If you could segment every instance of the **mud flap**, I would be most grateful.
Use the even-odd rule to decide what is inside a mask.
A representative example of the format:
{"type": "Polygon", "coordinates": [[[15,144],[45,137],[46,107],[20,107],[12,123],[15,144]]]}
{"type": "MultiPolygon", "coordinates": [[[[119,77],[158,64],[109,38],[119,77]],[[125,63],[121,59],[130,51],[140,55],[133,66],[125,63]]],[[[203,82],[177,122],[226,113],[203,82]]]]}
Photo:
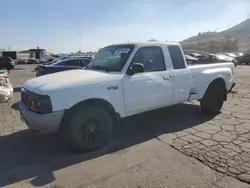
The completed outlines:
{"type": "Polygon", "coordinates": [[[232,92],[232,89],[235,87],[236,83],[233,83],[232,86],[228,91],[228,93],[232,92]]]}
{"type": "Polygon", "coordinates": [[[227,101],[227,95],[228,93],[226,88],[224,91],[224,101],[227,101]]]}

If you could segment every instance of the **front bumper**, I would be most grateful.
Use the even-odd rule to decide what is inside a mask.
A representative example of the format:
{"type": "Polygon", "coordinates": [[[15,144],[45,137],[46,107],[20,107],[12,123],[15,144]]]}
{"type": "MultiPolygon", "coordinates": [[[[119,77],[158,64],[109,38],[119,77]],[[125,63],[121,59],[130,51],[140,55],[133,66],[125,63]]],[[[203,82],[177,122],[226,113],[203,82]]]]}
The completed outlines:
{"type": "Polygon", "coordinates": [[[43,134],[47,134],[55,132],[59,129],[61,122],[62,119],[64,114],[64,110],[58,111],[52,113],[46,114],[39,114],[29,111],[22,101],[19,104],[20,113],[22,120],[24,120],[28,127],[38,133],[43,134]]]}

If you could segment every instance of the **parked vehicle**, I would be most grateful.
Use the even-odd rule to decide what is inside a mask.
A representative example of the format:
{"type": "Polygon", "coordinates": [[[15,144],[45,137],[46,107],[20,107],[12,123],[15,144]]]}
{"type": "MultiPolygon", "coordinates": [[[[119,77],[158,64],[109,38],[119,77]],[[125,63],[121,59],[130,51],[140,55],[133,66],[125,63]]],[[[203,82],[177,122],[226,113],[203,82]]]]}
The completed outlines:
{"type": "Polygon", "coordinates": [[[48,58],[46,62],[49,63],[47,62],[51,62],[56,58],[51,57],[49,58],[48,58]]]}
{"type": "Polygon", "coordinates": [[[36,69],[36,75],[37,77],[40,76],[53,73],[69,70],[77,69],[81,69],[88,65],[91,60],[90,58],[72,58],[74,59],[69,59],[65,60],[55,63],[54,63],[50,65],[38,65],[36,69]]]}
{"type": "Polygon", "coordinates": [[[201,105],[201,110],[206,114],[215,114],[219,113],[225,100],[227,100],[227,92],[231,89],[234,84],[234,74],[235,68],[233,63],[220,63],[204,65],[195,65],[188,67],[181,47],[178,43],[128,43],[108,46],[101,49],[90,63],[85,69],[66,71],[39,77],[30,80],[25,83],[22,89],[21,98],[19,105],[21,116],[30,129],[42,134],[46,134],[57,131],[61,131],[61,135],[66,139],[71,146],[81,151],[88,151],[97,149],[105,145],[109,140],[111,136],[113,127],[118,123],[120,119],[126,117],[151,110],[173,105],[192,100],[199,100],[201,105]]]}
{"type": "Polygon", "coordinates": [[[13,89],[12,85],[9,80],[8,76],[8,72],[6,71],[0,70],[0,103],[3,103],[8,101],[13,95],[13,89]]]}
{"type": "Polygon", "coordinates": [[[5,69],[9,71],[10,70],[14,69],[15,65],[15,62],[9,57],[0,57],[0,69],[5,69]]]}
{"type": "Polygon", "coordinates": [[[205,54],[201,55],[200,55],[196,57],[198,60],[204,60],[209,57],[207,56],[209,55],[203,55],[205,54]]]}
{"type": "Polygon", "coordinates": [[[234,59],[235,58],[238,56],[232,53],[225,53],[225,55],[229,57],[234,59]]]}
{"type": "Polygon", "coordinates": [[[37,64],[39,62],[34,58],[29,58],[27,62],[27,64],[37,64]]]}
{"type": "Polygon", "coordinates": [[[45,58],[40,58],[38,61],[39,64],[43,64],[47,62],[47,59],[45,58]]]}
{"type": "Polygon", "coordinates": [[[59,62],[63,60],[70,59],[73,57],[71,56],[61,56],[63,57],[53,58],[48,60],[47,62],[41,64],[45,65],[48,65],[59,62]]]}
{"type": "Polygon", "coordinates": [[[17,64],[27,64],[28,60],[29,59],[22,58],[18,58],[16,61],[17,64]]]}
{"type": "Polygon", "coordinates": [[[236,67],[237,65],[237,61],[234,60],[234,58],[232,58],[223,54],[211,54],[207,55],[202,55],[197,57],[198,59],[197,63],[202,64],[218,63],[219,62],[233,62],[236,67]]]}
{"type": "Polygon", "coordinates": [[[235,58],[238,62],[238,64],[243,64],[250,65],[250,53],[246,53],[241,56],[239,56],[235,58]]]}
{"type": "Polygon", "coordinates": [[[198,58],[193,57],[189,55],[185,55],[185,57],[187,64],[191,64],[192,65],[198,61],[198,58]]]}
{"type": "Polygon", "coordinates": [[[202,55],[203,54],[195,53],[188,53],[187,55],[191,56],[195,58],[198,58],[196,57],[202,55]]]}
{"type": "Polygon", "coordinates": [[[233,53],[238,57],[239,56],[245,55],[244,54],[240,52],[235,52],[237,53],[233,53]]]}

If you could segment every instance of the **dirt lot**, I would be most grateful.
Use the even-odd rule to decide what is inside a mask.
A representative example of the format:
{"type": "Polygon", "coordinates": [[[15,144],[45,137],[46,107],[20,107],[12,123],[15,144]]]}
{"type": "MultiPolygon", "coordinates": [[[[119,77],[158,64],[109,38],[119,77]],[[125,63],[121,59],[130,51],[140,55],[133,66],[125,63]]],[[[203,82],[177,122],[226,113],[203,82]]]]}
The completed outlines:
{"type": "MultiPolygon", "coordinates": [[[[36,75],[33,71],[35,65],[24,65],[18,67],[10,73],[10,79],[13,84],[15,92],[12,100],[5,104],[0,104],[0,187],[15,185],[21,187],[23,181],[30,181],[25,185],[38,186],[44,186],[55,181],[55,177],[63,177],[69,172],[63,171],[71,166],[75,171],[75,175],[71,177],[70,182],[79,182],[81,178],[77,171],[85,169],[89,165],[93,172],[100,175],[102,178],[95,182],[94,186],[90,186],[93,178],[90,174],[83,174],[90,182],[85,186],[96,187],[112,187],[104,183],[111,182],[111,176],[101,175],[101,173],[108,174],[112,173],[112,168],[118,168],[117,166],[125,166],[125,160],[134,160],[125,158],[129,150],[138,153],[134,154],[146,160],[148,156],[156,171],[145,174],[144,178],[147,177],[145,181],[150,180],[150,176],[157,176],[161,177],[160,183],[165,184],[160,174],[162,166],[156,166],[155,160],[161,161],[162,155],[153,150],[157,148],[163,152],[174,155],[178,155],[175,160],[180,160],[179,166],[185,171],[185,164],[180,161],[183,154],[192,157],[187,159],[188,162],[193,163],[192,169],[202,165],[194,159],[197,159],[211,168],[202,167],[210,172],[210,168],[219,172],[215,182],[222,178],[223,174],[236,178],[242,181],[250,183],[250,67],[244,66],[237,67],[236,88],[237,92],[228,95],[228,99],[223,108],[222,113],[214,117],[208,117],[201,114],[199,107],[196,102],[191,104],[183,104],[143,114],[124,120],[122,125],[115,130],[115,134],[109,147],[96,152],[81,154],[75,153],[66,149],[56,135],[43,136],[33,135],[27,130],[26,126],[20,119],[17,102],[20,100],[20,89],[23,83],[36,75]],[[155,154],[154,159],[152,159],[152,154],[149,155],[149,149],[145,146],[149,146],[155,154]],[[99,169],[98,163],[102,163],[102,168],[99,169]],[[163,143],[168,149],[163,149],[163,143]],[[108,154],[112,154],[111,156],[104,158],[108,154]],[[84,161],[86,166],[81,166],[84,161]],[[116,157],[112,156],[115,152],[116,157]],[[174,148],[181,152],[172,149],[174,148]]],[[[139,162],[135,165],[130,164],[129,169],[137,172],[141,169],[146,168],[139,162]]],[[[212,183],[213,187],[225,187],[225,184],[212,183]]],[[[248,184],[237,184],[235,187],[248,187],[248,184]]],[[[127,180],[125,183],[127,188],[131,181],[127,180]]],[[[198,172],[197,177],[206,172],[198,172]]],[[[186,187],[182,185],[176,184],[172,186],[186,187]]],[[[207,179],[208,183],[208,187],[212,186],[207,179]]],[[[151,187],[155,183],[150,181],[151,187]]],[[[61,183],[61,187],[67,187],[61,183]]],[[[140,178],[141,174],[135,177],[140,178]]],[[[193,172],[189,172],[187,177],[193,172]]],[[[231,182],[230,186],[234,187],[231,182]]],[[[144,173],[148,171],[144,169],[144,173]]],[[[129,178],[133,179],[133,175],[129,178]]]]}

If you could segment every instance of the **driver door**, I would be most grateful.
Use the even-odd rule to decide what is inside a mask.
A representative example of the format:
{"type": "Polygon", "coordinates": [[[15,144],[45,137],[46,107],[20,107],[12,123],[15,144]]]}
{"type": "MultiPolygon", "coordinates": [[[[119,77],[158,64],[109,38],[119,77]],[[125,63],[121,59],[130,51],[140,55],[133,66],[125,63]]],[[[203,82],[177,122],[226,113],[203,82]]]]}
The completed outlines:
{"type": "Polygon", "coordinates": [[[144,68],[144,72],[131,75],[124,75],[123,83],[124,89],[124,96],[126,111],[128,115],[130,115],[141,112],[160,107],[166,106],[172,104],[173,96],[173,77],[166,69],[165,63],[161,47],[155,46],[149,46],[147,47],[142,47],[138,49],[130,65],[135,63],[139,63],[143,64],[144,68]]]}

